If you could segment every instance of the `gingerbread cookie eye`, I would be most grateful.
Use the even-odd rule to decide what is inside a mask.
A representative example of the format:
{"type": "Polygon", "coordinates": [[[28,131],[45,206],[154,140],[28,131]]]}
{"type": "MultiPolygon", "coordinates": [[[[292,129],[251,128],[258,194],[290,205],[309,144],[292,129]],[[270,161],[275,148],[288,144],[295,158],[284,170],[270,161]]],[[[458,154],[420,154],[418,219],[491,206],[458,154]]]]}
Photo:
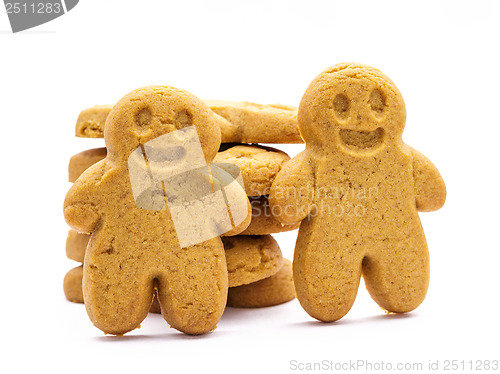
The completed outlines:
{"type": "Polygon", "coordinates": [[[147,127],[151,124],[152,119],[152,115],[151,111],[147,108],[142,108],[136,115],[135,122],[138,127],[143,129],[147,127]]]}
{"type": "Polygon", "coordinates": [[[370,95],[369,102],[371,109],[376,115],[382,115],[386,106],[386,100],[385,96],[380,89],[374,89],[371,93],[370,95]]]}
{"type": "Polygon", "coordinates": [[[184,109],[178,112],[175,119],[175,125],[177,129],[179,129],[187,127],[192,125],[193,123],[193,118],[190,112],[184,109]]]}
{"type": "Polygon", "coordinates": [[[334,99],[333,103],[333,107],[336,115],[339,119],[344,119],[348,117],[348,115],[350,107],[350,102],[348,97],[344,94],[337,94],[334,99]]]}

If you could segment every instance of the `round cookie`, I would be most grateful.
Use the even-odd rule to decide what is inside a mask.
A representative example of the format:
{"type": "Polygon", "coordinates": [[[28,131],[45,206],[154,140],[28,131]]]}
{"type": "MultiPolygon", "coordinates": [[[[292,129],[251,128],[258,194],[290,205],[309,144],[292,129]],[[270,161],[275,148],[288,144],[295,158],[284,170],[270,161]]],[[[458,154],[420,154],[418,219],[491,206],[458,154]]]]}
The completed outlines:
{"type": "Polygon", "coordinates": [[[259,236],[240,236],[222,237],[224,246],[228,271],[229,287],[234,287],[255,282],[273,275],[278,272],[282,265],[283,259],[281,251],[278,244],[273,237],[269,235],[259,236]]]}
{"type": "Polygon", "coordinates": [[[104,138],[104,125],[107,117],[112,109],[113,105],[97,105],[90,108],[85,109],[79,114],[76,125],[75,130],[75,134],[77,137],[92,138],[104,138]]]}
{"type": "Polygon", "coordinates": [[[237,165],[240,169],[246,192],[248,196],[255,196],[268,195],[273,181],[283,166],[290,158],[287,154],[279,150],[273,148],[253,145],[236,145],[217,154],[214,159],[214,163],[229,163],[237,165]]]}
{"type": "Polygon", "coordinates": [[[251,197],[249,198],[252,209],[252,218],[250,224],[240,235],[264,235],[294,230],[300,226],[300,223],[284,224],[277,220],[272,213],[268,200],[268,196],[264,195],[265,196],[251,197]]]}
{"type": "MultiPolygon", "coordinates": [[[[228,271],[229,287],[239,286],[239,285],[251,283],[270,276],[278,271],[281,264],[281,251],[276,241],[270,235],[260,236],[238,236],[222,238],[224,246],[228,271]]],[[[67,242],[67,252],[68,258],[76,261],[83,262],[88,242],[90,238],[90,234],[81,234],[73,230],[69,230],[67,242]],[[70,249],[68,252],[68,243],[70,243],[70,249]]]]}
{"type": "Polygon", "coordinates": [[[221,127],[222,142],[259,143],[302,143],[303,141],[298,130],[297,121],[297,108],[278,104],[265,105],[248,102],[235,102],[219,100],[205,100],[213,111],[228,121],[232,126],[221,127]]]}
{"type": "Polygon", "coordinates": [[[65,275],[63,283],[63,287],[65,295],[68,300],[72,302],[79,303],[83,303],[82,281],[83,275],[83,267],[82,265],[72,269],[65,275]]]}
{"type": "Polygon", "coordinates": [[[242,308],[253,308],[266,307],[281,304],[291,300],[295,298],[295,291],[293,282],[292,265],[290,260],[284,258],[282,268],[275,275],[253,283],[236,287],[229,288],[228,295],[228,306],[242,308]]]}
{"type": "Polygon", "coordinates": [[[101,160],[105,158],[107,154],[106,148],[96,148],[83,151],[71,157],[68,168],[68,176],[69,182],[73,182],[87,169],[94,164],[101,160]]]}
{"type": "MultiPolygon", "coordinates": [[[[209,106],[220,118],[221,139],[222,143],[238,142],[243,143],[303,143],[302,139],[297,126],[297,108],[278,104],[270,105],[264,105],[247,102],[237,102],[214,100],[205,100],[209,106]]],[[[113,107],[112,105],[96,105],[81,112],[77,120],[75,131],[76,137],[93,138],[103,138],[105,120],[113,107]]]]}
{"type": "Polygon", "coordinates": [[[90,238],[90,234],[78,233],[76,230],[70,229],[66,241],[66,254],[69,259],[82,263],[83,263],[85,252],[90,238]]]}

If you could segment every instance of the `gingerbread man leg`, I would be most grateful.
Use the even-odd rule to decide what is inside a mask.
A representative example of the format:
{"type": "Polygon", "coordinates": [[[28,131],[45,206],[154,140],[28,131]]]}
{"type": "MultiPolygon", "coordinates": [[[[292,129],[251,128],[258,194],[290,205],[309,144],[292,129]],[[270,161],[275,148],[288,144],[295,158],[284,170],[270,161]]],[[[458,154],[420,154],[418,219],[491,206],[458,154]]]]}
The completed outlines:
{"type": "Polygon", "coordinates": [[[94,325],[106,333],[117,335],[122,335],[138,327],[147,315],[151,305],[153,296],[153,278],[145,272],[142,266],[138,265],[135,258],[123,259],[113,254],[101,253],[86,256],[83,277],[83,294],[87,311],[94,325]]]}
{"type": "Polygon", "coordinates": [[[227,297],[228,280],[225,256],[223,247],[219,237],[209,241],[189,247],[180,249],[164,260],[169,265],[157,277],[157,294],[164,318],[172,327],[188,334],[201,334],[209,332],[215,328],[225,308],[227,297]]]}
{"type": "Polygon", "coordinates": [[[361,276],[361,265],[363,256],[359,249],[348,249],[340,247],[334,240],[329,245],[321,246],[313,245],[314,241],[308,242],[308,238],[299,234],[296,247],[293,265],[294,281],[298,300],[309,315],[321,321],[328,322],[335,321],[343,317],[351,308],[356,296],[361,276]]]}
{"type": "Polygon", "coordinates": [[[418,245],[411,238],[395,242],[382,242],[377,245],[378,249],[366,256],[363,262],[363,275],[366,286],[371,296],[381,307],[390,312],[403,313],[412,311],[419,306],[424,299],[428,288],[429,280],[429,256],[425,240],[418,245]]]}

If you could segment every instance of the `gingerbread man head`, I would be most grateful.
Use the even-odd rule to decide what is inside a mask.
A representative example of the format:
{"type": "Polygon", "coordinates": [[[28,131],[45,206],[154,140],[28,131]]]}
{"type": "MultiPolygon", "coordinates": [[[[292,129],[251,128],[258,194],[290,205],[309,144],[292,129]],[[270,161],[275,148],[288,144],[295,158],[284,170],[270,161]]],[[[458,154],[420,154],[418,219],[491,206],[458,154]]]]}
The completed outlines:
{"type": "Polygon", "coordinates": [[[341,149],[351,152],[376,149],[385,142],[399,141],[405,124],[405,106],[402,96],[397,88],[390,79],[377,69],[365,65],[350,63],[342,63],[331,67],[324,71],[313,80],[306,91],[299,106],[298,119],[301,134],[307,143],[312,144],[329,146],[333,143],[341,149]]]}
{"type": "MultiPolygon", "coordinates": [[[[105,129],[105,140],[108,151],[108,160],[115,162],[126,162],[130,154],[140,146],[158,137],[190,126],[194,126],[198,135],[206,162],[211,162],[219,149],[221,139],[218,126],[223,120],[218,116],[201,100],[186,91],[172,87],[150,86],[135,90],[124,97],[114,106],[106,120],[105,129]]],[[[175,157],[175,150],[172,150],[172,157],[175,157]]]]}

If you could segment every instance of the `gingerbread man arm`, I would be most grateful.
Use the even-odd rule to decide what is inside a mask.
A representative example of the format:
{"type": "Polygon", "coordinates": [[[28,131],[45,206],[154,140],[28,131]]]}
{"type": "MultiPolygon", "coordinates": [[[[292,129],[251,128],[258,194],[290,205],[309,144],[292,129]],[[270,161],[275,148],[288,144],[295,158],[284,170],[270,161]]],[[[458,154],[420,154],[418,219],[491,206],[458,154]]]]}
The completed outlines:
{"type": "Polygon", "coordinates": [[[290,224],[302,221],[311,213],[315,184],[313,165],[307,150],[305,150],[291,160],[286,163],[273,182],[269,197],[269,201],[273,215],[281,222],[285,224],[290,224]]]}
{"type": "Polygon", "coordinates": [[[95,228],[101,216],[98,207],[98,185],[101,182],[106,170],[106,164],[104,159],[85,171],[75,182],[67,193],[64,203],[64,217],[69,226],[82,233],[91,233],[95,228]]]}
{"type": "Polygon", "coordinates": [[[429,159],[415,149],[411,148],[411,152],[413,157],[413,171],[416,205],[418,211],[425,212],[434,211],[439,209],[444,205],[446,197],[446,186],[438,170],[429,159]]]}

